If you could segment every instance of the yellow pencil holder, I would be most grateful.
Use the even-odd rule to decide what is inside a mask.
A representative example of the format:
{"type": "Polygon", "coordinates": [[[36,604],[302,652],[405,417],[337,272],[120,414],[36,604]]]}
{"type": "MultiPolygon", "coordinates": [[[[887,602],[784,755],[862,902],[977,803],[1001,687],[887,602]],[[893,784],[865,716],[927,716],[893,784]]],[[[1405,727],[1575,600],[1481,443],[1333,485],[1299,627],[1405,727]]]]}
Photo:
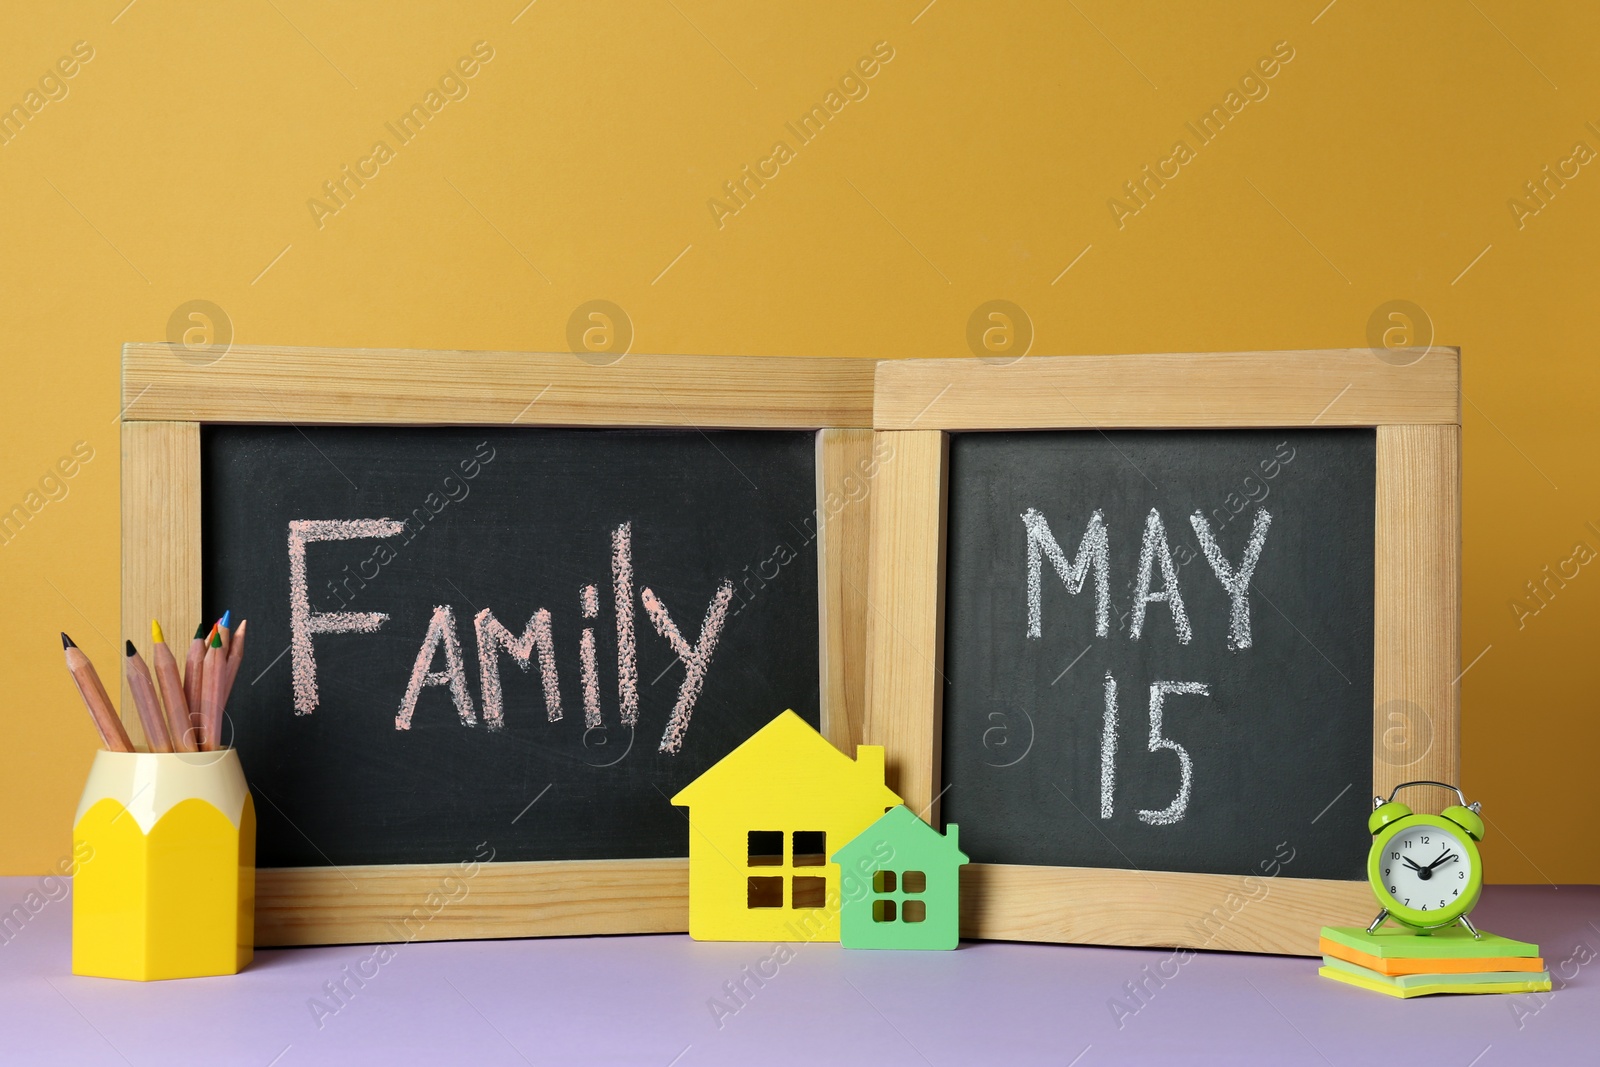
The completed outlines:
{"type": "Polygon", "coordinates": [[[97,753],[74,819],[74,855],[82,858],[73,879],[72,972],[77,975],[146,980],[236,974],[253,956],[255,877],[255,820],[253,805],[236,752],[230,750],[190,753],[97,753]]]}

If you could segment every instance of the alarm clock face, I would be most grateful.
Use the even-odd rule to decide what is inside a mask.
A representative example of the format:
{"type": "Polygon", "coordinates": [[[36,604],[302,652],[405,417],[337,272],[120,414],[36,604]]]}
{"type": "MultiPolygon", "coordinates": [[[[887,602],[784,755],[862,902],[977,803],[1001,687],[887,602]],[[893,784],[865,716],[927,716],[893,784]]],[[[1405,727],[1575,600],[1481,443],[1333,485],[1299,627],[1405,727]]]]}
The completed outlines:
{"type": "Polygon", "coordinates": [[[1377,867],[1382,879],[1382,887],[1397,904],[1413,912],[1440,913],[1440,922],[1449,921],[1472,905],[1478,883],[1474,866],[1477,850],[1463,843],[1466,834],[1443,829],[1435,825],[1419,824],[1400,828],[1383,844],[1377,867]]]}

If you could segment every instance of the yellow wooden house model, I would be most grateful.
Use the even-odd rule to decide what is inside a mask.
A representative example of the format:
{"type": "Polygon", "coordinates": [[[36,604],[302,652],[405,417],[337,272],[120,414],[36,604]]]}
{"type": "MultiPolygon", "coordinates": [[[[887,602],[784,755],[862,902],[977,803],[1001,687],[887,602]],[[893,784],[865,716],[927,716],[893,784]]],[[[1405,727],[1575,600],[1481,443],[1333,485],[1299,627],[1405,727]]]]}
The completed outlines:
{"type": "Polygon", "coordinates": [[[842,754],[791,709],[778,716],[674,796],[671,803],[690,808],[690,935],[699,940],[774,941],[839,941],[840,868],[829,857],[901,801],[884,783],[883,747],[860,745],[854,760],[842,754]]]}

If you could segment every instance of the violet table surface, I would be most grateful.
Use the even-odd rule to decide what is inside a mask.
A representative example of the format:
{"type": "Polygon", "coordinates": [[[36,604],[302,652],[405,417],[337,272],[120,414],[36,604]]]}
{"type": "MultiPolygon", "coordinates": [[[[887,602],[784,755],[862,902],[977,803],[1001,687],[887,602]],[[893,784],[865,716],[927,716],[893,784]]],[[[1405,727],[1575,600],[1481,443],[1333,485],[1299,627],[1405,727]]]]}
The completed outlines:
{"type": "MultiPolygon", "coordinates": [[[[1179,967],[1167,950],[966,942],[955,952],[848,952],[829,944],[793,945],[794,956],[719,1025],[708,1003],[715,997],[734,1007],[723,987],[773,954],[771,944],[695,943],[683,935],[405,944],[336,1013],[317,1019],[309,1003],[375,951],[369,946],[262,950],[240,976],[146,984],[74,977],[70,971],[70,901],[49,902],[20,929],[0,933],[0,1062],[7,1064],[163,1065],[448,1064],[636,1064],[648,1067],[798,1063],[898,1065],[1323,1064],[1491,1067],[1512,1064],[1600,1063],[1600,961],[1600,929],[1600,887],[1490,887],[1475,915],[1484,929],[1540,944],[1557,985],[1553,994],[1393,999],[1320,979],[1312,959],[1201,953],[1179,967]],[[1123,988],[1164,963],[1170,977],[1140,1004],[1123,988]],[[1117,1023],[1112,998],[1139,1010],[1117,1023]]],[[[40,886],[40,878],[0,878],[0,902],[8,910],[40,886]]]]}

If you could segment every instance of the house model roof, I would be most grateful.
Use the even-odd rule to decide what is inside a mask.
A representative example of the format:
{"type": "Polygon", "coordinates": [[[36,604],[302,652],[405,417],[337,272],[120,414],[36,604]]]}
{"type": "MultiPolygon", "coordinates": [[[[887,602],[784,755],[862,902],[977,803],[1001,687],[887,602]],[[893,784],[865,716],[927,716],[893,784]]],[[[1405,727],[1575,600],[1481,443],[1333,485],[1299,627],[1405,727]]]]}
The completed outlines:
{"type": "MultiPolygon", "coordinates": [[[[886,806],[900,804],[902,799],[884,784],[884,754],[881,746],[858,746],[856,759],[845,756],[793,710],[786,710],[707,770],[670,799],[674,805],[691,806],[700,801],[726,801],[721,789],[757,779],[762,795],[779,799],[796,791],[847,790],[860,802],[886,806]]],[[[761,796],[748,797],[752,809],[763,807],[761,796]]]]}
{"type": "Polygon", "coordinates": [[[951,823],[943,834],[930,826],[903,804],[892,808],[855,838],[836,851],[829,859],[843,866],[861,855],[871,854],[879,840],[902,841],[914,840],[921,850],[943,849],[947,857],[958,865],[968,863],[970,859],[958,848],[959,827],[951,823]]]}

